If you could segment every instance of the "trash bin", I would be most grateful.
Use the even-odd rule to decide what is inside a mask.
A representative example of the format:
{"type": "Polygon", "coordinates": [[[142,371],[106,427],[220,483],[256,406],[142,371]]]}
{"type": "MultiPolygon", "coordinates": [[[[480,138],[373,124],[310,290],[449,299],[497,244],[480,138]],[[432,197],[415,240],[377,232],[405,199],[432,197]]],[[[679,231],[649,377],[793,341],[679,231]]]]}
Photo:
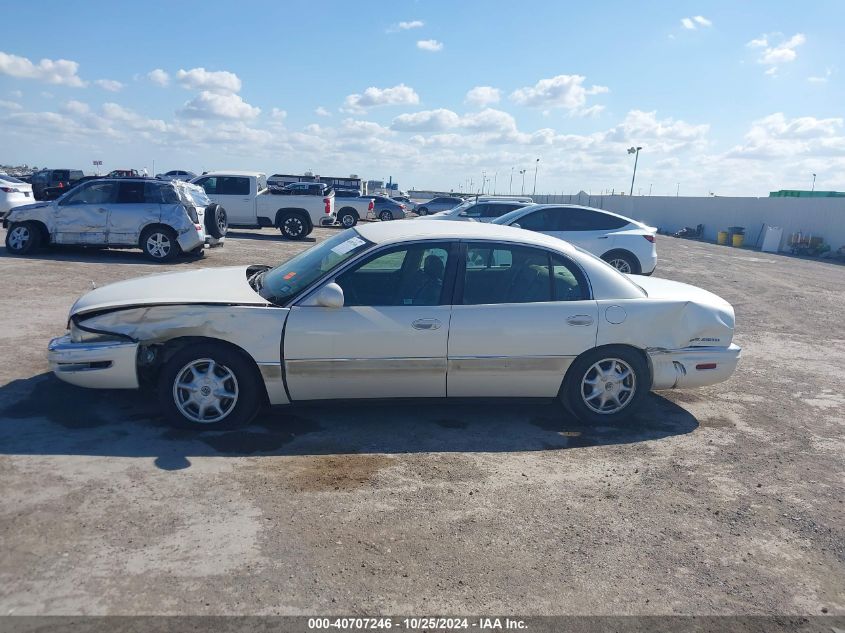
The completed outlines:
{"type": "Polygon", "coordinates": [[[734,237],[738,235],[740,236],[744,236],[745,227],[735,226],[728,227],[728,242],[734,246],[742,245],[742,240],[740,240],[739,245],[735,243],[734,237]]]}
{"type": "Polygon", "coordinates": [[[728,243],[728,232],[726,231],[719,231],[717,235],[717,243],[720,245],[727,245],[728,243]]]}
{"type": "Polygon", "coordinates": [[[732,247],[742,247],[744,239],[744,233],[736,233],[732,235],[732,247]]]}

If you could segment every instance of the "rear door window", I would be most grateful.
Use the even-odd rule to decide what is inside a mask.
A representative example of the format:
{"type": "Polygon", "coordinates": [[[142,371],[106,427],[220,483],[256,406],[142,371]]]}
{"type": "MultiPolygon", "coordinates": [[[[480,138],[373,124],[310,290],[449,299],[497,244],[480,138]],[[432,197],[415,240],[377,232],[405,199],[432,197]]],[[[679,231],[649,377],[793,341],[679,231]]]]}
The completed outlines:
{"type": "Polygon", "coordinates": [[[231,195],[248,196],[250,192],[250,181],[248,177],[231,177],[223,176],[217,178],[217,189],[216,193],[219,195],[231,195]]]}
{"type": "Polygon", "coordinates": [[[136,204],[145,202],[145,193],[146,183],[139,181],[127,181],[119,183],[117,201],[118,204],[136,204]]]}
{"type": "Polygon", "coordinates": [[[608,214],[586,209],[561,207],[552,209],[554,213],[554,223],[557,231],[593,231],[618,229],[629,223],[625,220],[608,214]]]}

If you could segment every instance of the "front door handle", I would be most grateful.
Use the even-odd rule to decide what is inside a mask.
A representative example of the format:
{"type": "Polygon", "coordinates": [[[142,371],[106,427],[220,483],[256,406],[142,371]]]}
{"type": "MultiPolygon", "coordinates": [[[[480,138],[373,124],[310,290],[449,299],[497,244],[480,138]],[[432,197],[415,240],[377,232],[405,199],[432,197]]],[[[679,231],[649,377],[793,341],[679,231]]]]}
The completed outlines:
{"type": "Polygon", "coordinates": [[[566,320],[569,325],[576,326],[587,326],[593,324],[593,318],[589,315],[574,315],[567,318],[566,320]]]}
{"type": "Polygon", "coordinates": [[[432,318],[425,318],[421,319],[418,319],[412,322],[412,328],[419,330],[436,330],[440,328],[442,324],[438,319],[432,318]]]}

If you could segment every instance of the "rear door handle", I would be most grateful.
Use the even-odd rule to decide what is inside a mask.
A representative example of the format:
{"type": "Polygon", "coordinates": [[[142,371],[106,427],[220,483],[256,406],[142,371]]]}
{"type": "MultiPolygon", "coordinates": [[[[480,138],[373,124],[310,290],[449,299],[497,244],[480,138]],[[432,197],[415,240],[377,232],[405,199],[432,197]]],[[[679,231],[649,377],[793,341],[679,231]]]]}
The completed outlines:
{"type": "Polygon", "coordinates": [[[440,328],[442,324],[438,319],[430,318],[425,318],[421,319],[418,319],[412,322],[412,328],[419,330],[436,330],[440,328]]]}
{"type": "Polygon", "coordinates": [[[567,318],[566,320],[569,325],[576,326],[587,326],[593,324],[593,318],[589,315],[574,315],[567,318]]]}

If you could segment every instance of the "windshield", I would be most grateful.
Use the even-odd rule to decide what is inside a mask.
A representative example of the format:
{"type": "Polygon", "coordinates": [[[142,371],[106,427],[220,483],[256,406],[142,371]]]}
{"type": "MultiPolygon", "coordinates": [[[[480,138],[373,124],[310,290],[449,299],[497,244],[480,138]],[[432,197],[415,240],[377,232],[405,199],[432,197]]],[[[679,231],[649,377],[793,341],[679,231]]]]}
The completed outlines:
{"type": "Polygon", "coordinates": [[[258,290],[262,297],[276,304],[283,304],[322,276],[371,246],[372,242],[365,239],[354,229],[349,229],[320,243],[261,275],[258,285],[258,290]]]}
{"type": "Polygon", "coordinates": [[[475,200],[468,200],[458,205],[452,209],[447,211],[450,214],[456,214],[461,212],[476,204],[475,200]]]}
{"type": "Polygon", "coordinates": [[[493,224],[505,225],[509,225],[513,222],[518,218],[524,215],[526,210],[529,207],[523,207],[511,211],[497,218],[492,221],[493,224]]]}

